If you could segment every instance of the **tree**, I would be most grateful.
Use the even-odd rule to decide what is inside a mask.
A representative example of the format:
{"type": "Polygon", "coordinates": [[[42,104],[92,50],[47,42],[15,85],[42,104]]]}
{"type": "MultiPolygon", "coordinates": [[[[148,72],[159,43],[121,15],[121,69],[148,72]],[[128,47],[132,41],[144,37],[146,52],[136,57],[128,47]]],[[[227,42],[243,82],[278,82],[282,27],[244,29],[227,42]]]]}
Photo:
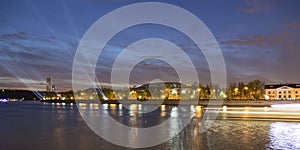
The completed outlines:
{"type": "Polygon", "coordinates": [[[204,97],[205,99],[209,99],[211,94],[211,91],[209,90],[211,90],[209,86],[210,85],[207,85],[204,91],[204,97]]]}
{"type": "Polygon", "coordinates": [[[264,82],[261,81],[256,79],[257,80],[252,81],[248,83],[248,86],[250,97],[256,100],[262,98],[263,96],[263,92],[264,82]]]}
{"type": "Polygon", "coordinates": [[[243,82],[239,82],[238,85],[238,89],[237,94],[240,100],[241,99],[242,99],[244,93],[244,89],[245,85],[243,82]]]}
{"type": "Polygon", "coordinates": [[[228,99],[236,99],[235,88],[237,87],[236,84],[237,83],[230,83],[229,87],[226,92],[227,98],[228,99]]]}

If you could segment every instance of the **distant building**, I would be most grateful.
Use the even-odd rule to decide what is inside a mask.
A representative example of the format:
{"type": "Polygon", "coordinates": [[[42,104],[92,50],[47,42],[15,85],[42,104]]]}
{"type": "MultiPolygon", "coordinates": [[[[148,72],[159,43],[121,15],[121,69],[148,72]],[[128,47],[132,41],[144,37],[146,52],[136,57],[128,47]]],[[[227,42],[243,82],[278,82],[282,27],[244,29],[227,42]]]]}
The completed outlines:
{"type": "Polygon", "coordinates": [[[52,92],[52,86],[51,79],[52,78],[48,77],[46,79],[46,91],[48,92],[52,92]]]}
{"type": "Polygon", "coordinates": [[[54,85],[52,85],[51,92],[56,92],[56,86],[54,85]]]}
{"type": "Polygon", "coordinates": [[[265,91],[266,99],[269,100],[291,100],[300,99],[300,84],[268,84],[270,85],[265,85],[265,91]]]}

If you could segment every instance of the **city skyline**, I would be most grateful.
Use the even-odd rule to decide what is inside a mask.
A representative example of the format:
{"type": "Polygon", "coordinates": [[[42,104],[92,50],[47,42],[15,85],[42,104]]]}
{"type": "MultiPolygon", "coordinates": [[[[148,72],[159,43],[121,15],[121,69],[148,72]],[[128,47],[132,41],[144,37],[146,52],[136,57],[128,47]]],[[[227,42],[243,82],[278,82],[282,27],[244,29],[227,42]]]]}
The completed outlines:
{"type": "MultiPolygon", "coordinates": [[[[31,0],[33,1],[2,1],[0,19],[0,50],[2,54],[0,60],[2,67],[0,68],[1,76],[0,88],[27,89],[39,90],[45,88],[47,76],[51,77],[58,91],[66,91],[72,88],[72,64],[76,49],[82,37],[89,27],[102,16],[115,9],[133,3],[142,1],[94,1],[73,1],[43,2],[31,0]]],[[[227,71],[228,83],[240,81],[246,82],[257,78],[267,83],[299,83],[300,70],[298,68],[300,53],[300,20],[298,16],[299,12],[299,1],[294,0],[288,1],[270,1],[247,0],[243,1],[208,1],[161,1],[179,6],[193,13],[206,24],[216,38],[224,56],[227,71]]],[[[101,61],[97,65],[96,72],[100,82],[108,84],[110,69],[114,60],[122,50],[130,44],[143,38],[155,37],[167,39],[179,45],[191,58],[197,67],[200,82],[206,84],[210,82],[209,71],[205,58],[185,36],[163,26],[156,26],[147,24],[127,29],[111,40],[100,57],[101,61]]],[[[136,66],[132,72],[132,84],[146,83],[155,78],[161,78],[166,80],[177,81],[176,72],[166,63],[156,60],[145,60],[136,66]]]]}

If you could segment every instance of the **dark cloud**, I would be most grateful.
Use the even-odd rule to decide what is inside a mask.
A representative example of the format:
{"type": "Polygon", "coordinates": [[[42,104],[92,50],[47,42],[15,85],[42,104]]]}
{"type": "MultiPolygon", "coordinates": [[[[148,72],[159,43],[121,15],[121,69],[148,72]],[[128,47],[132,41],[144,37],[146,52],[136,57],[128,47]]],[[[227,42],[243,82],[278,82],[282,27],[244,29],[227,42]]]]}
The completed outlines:
{"type": "Polygon", "coordinates": [[[266,82],[266,83],[295,82],[299,82],[299,77],[300,71],[298,66],[300,58],[300,35],[296,32],[285,30],[285,31],[270,33],[272,34],[259,34],[251,36],[240,36],[236,38],[232,38],[228,40],[224,40],[220,42],[221,46],[225,48],[223,49],[225,61],[227,65],[229,81],[248,81],[256,78],[266,82]]]}
{"type": "Polygon", "coordinates": [[[256,36],[250,37],[241,36],[236,39],[224,41],[219,42],[222,44],[232,46],[232,45],[241,46],[252,45],[262,47],[260,46],[270,45],[271,42],[270,37],[263,35],[254,35],[256,36]]]}
{"type": "Polygon", "coordinates": [[[291,28],[300,30],[300,22],[295,22],[297,23],[292,23],[284,24],[284,26],[291,28]]]}
{"type": "Polygon", "coordinates": [[[239,4],[238,7],[239,10],[246,13],[254,13],[261,12],[269,10],[273,7],[272,1],[268,0],[245,0],[244,2],[239,4]]]}
{"type": "Polygon", "coordinates": [[[7,22],[6,19],[1,19],[0,17],[0,24],[3,24],[7,22]]]}
{"type": "Polygon", "coordinates": [[[267,35],[258,34],[250,37],[241,36],[227,40],[220,41],[220,45],[221,44],[227,48],[234,49],[238,48],[237,47],[241,48],[250,47],[248,46],[263,47],[279,47],[287,51],[293,50],[296,47],[300,46],[299,41],[300,43],[300,34],[294,33],[296,32],[287,31],[283,31],[281,32],[277,32],[267,35]]]}
{"type": "Polygon", "coordinates": [[[18,32],[16,33],[12,33],[8,34],[0,35],[0,41],[17,40],[16,39],[22,40],[26,39],[26,33],[24,32],[18,32]]]}

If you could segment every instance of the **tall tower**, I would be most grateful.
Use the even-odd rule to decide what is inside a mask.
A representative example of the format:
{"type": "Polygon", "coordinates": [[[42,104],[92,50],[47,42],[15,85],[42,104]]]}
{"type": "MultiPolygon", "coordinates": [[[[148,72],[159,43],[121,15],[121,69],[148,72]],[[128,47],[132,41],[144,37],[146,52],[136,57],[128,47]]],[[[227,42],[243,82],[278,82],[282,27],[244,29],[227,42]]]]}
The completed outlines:
{"type": "Polygon", "coordinates": [[[48,77],[46,79],[46,91],[48,92],[52,92],[52,86],[51,79],[52,78],[48,77]]]}

